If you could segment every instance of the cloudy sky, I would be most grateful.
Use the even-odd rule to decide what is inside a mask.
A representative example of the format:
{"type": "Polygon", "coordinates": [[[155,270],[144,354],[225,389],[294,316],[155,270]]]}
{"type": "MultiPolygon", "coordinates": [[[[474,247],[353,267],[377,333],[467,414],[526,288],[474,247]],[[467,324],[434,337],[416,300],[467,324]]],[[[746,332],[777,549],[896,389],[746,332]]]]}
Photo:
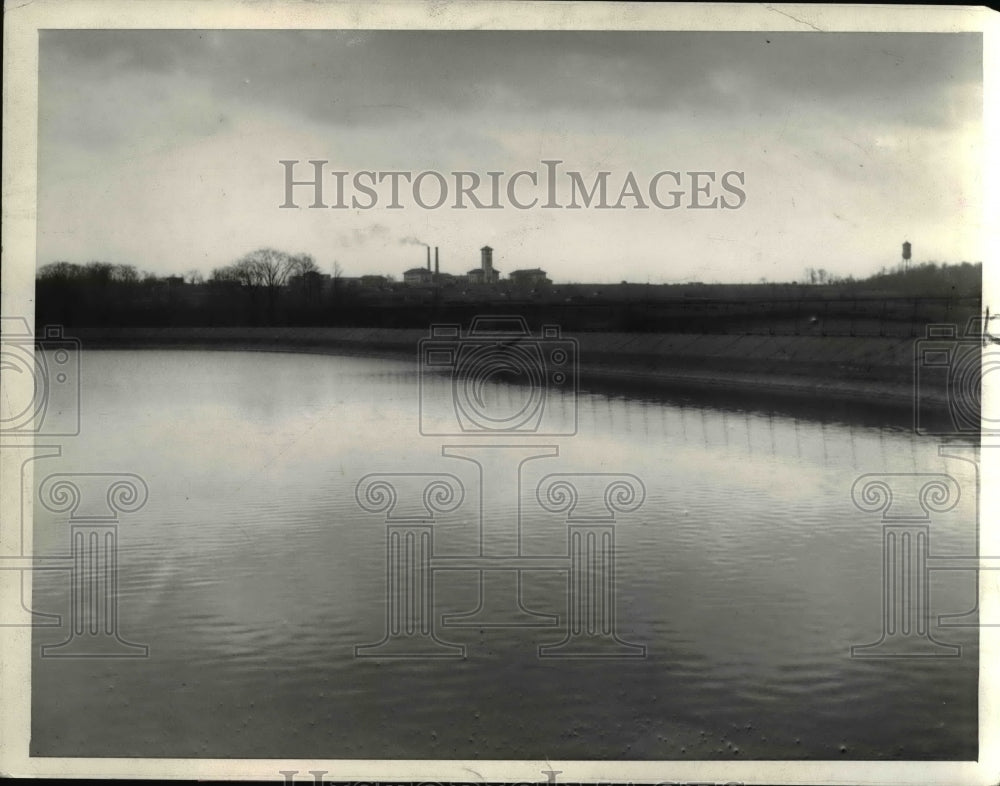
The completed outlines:
{"type": "Polygon", "coordinates": [[[898,262],[902,240],[911,240],[916,261],[981,260],[982,37],[974,34],[292,31],[75,31],[40,33],[38,263],[102,259],[162,274],[218,267],[261,245],[311,254],[327,273],[338,262],[346,276],[380,272],[398,275],[426,258],[417,240],[440,247],[442,270],[460,273],[478,264],[478,247],[491,244],[499,270],[541,266],[557,281],[780,281],[800,279],[806,266],[862,276],[898,262]],[[598,171],[609,171],[613,202],[629,170],[642,184],[661,171],[744,171],[746,202],[739,210],[513,210],[424,210],[407,198],[403,209],[380,207],[368,210],[312,210],[304,189],[297,210],[278,209],[284,198],[283,159],[306,161],[328,159],[330,170],[421,171],[543,171],[541,159],[559,159],[591,181],[598,171]]]}

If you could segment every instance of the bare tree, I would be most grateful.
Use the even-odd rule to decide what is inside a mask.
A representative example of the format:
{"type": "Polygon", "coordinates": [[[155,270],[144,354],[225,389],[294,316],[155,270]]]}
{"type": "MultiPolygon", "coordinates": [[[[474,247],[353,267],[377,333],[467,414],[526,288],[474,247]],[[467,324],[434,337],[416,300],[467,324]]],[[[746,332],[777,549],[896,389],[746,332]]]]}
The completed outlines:
{"type": "Polygon", "coordinates": [[[282,285],[286,271],[286,262],[287,256],[282,252],[269,248],[264,248],[248,253],[235,263],[241,282],[245,285],[252,288],[261,287],[277,287],[282,285]]]}
{"type": "Polygon", "coordinates": [[[335,305],[339,303],[342,293],[342,286],[343,270],[339,261],[335,260],[333,264],[332,275],[332,298],[335,305]]]}
{"type": "Polygon", "coordinates": [[[287,258],[286,267],[287,265],[286,277],[290,278],[304,275],[308,273],[318,273],[319,269],[311,255],[302,253],[296,255],[292,255],[287,258]]]}
{"type": "MultiPolygon", "coordinates": [[[[292,257],[286,253],[272,248],[262,248],[249,253],[239,260],[235,266],[238,270],[241,282],[252,289],[262,288],[267,291],[268,322],[273,322],[280,289],[285,285],[293,268],[292,257]]],[[[298,265],[305,264],[304,260],[294,264],[298,265]]]]}
{"type": "Polygon", "coordinates": [[[138,282],[140,278],[139,273],[133,265],[113,265],[111,271],[111,280],[118,283],[122,283],[133,284],[138,282]]]}
{"type": "Polygon", "coordinates": [[[214,268],[209,279],[215,283],[242,283],[241,276],[235,265],[231,265],[218,268],[214,268]]]}
{"type": "Polygon", "coordinates": [[[231,265],[214,269],[211,276],[211,281],[221,283],[234,282],[249,291],[251,302],[255,302],[259,291],[266,293],[268,321],[273,322],[276,314],[276,306],[282,289],[288,285],[305,279],[305,277],[313,278],[320,272],[312,256],[305,253],[291,254],[271,248],[261,248],[246,254],[231,265]]]}
{"type": "Polygon", "coordinates": [[[88,280],[94,283],[103,284],[110,283],[112,280],[114,265],[105,262],[93,261],[87,264],[85,270],[85,274],[88,280]]]}
{"type": "Polygon", "coordinates": [[[46,265],[39,269],[37,276],[40,280],[69,280],[81,278],[83,272],[82,268],[78,265],[65,261],[57,261],[46,265]]]}

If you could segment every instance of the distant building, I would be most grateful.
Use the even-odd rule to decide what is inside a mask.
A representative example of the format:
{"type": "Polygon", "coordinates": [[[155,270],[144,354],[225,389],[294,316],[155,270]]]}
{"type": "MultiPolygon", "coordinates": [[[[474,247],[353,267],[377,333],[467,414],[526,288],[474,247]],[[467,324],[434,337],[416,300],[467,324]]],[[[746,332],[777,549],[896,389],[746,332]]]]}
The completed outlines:
{"type": "Polygon", "coordinates": [[[318,271],[308,271],[308,272],[295,276],[288,281],[288,286],[290,290],[306,296],[315,297],[330,290],[332,279],[330,275],[322,273],[318,271]]]}
{"type": "Polygon", "coordinates": [[[404,272],[403,277],[404,283],[408,285],[423,285],[430,284],[433,279],[433,274],[429,269],[421,267],[412,268],[404,272]]]}
{"type": "Polygon", "coordinates": [[[307,286],[312,288],[323,287],[331,280],[331,275],[318,271],[309,271],[292,277],[288,280],[288,284],[292,286],[307,286]]]}
{"type": "Polygon", "coordinates": [[[481,264],[479,269],[470,270],[467,274],[468,283],[481,284],[494,284],[499,281],[500,273],[493,268],[492,259],[492,248],[488,246],[484,246],[481,250],[481,264]]]}
{"type": "Polygon", "coordinates": [[[383,275],[369,274],[360,276],[359,282],[362,287],[385,287],[389,282],[388,278],[383,275]]]}
{"type": "Polygon", "coordinates": [[[547,276],[545,271],[539,268],[525,269],[512,271],[509,275],[509,280],[516,286],[533,286],[547,285],[553,283],[547,276]]]}

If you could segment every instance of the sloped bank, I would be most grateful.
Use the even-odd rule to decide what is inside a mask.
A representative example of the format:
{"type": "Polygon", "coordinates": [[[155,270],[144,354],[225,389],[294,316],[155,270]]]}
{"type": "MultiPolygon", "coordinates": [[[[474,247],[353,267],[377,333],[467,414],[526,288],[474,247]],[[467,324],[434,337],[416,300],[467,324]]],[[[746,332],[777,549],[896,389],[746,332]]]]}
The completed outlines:
{"type": "MultiPolygon", "coordinates": [[[[756,395],[806,397],[820,401],[846,401],[878,407],[912,408],[914,393],[914,338],[675,334],[581,333],[572,336],[578,341],[582,386],[606,387],[615,384],[741,392],[756,395]]],[[[182,348],[303,352],[403,358],[417,360],[418,342],[429,335],[425,330],[380,328],[76,328],[66,332],[79,338],[84,348],[182,348]]],[[[941,385],[923,386],[922,400],[944,410],[946,391],[941,385]]]]}

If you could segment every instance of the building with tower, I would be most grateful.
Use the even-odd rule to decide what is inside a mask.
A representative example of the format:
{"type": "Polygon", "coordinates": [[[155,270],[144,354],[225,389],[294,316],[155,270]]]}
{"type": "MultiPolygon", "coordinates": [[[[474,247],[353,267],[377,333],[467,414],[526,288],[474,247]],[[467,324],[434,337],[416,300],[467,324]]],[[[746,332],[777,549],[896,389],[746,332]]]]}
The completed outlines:
{"type": "Polygon", "coordinates": [[[494,284],[499,281],[500,273],[493,268],[492,254],[493,250],[490,246],[484,246],[481,250],[481,263],[480,268],[471,270],[467,274],[467,278],[470,283],[479,284],[494,284]]]}

